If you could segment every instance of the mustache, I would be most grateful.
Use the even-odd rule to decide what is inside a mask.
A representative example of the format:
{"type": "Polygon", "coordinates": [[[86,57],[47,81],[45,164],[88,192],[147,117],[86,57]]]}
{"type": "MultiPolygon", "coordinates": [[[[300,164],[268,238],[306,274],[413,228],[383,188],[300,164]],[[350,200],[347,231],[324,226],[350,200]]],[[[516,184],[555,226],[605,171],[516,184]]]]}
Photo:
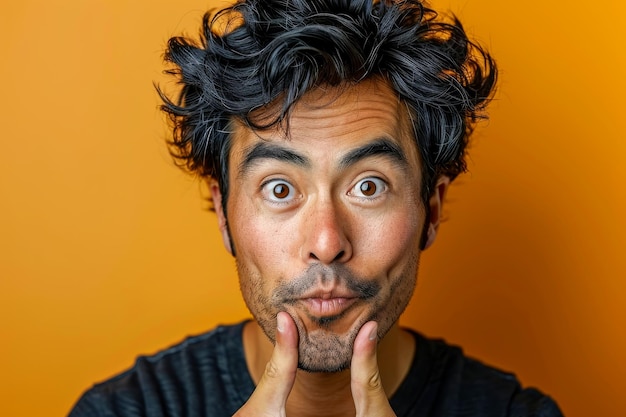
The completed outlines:
{"type": "Polygon", "coordinates": [[[379,292],[381,288],[380,284],[375,281],[371,281],[360,278],[344,265],[340,264],[325,265],[319,264],[312,264],[308,269],[292,280],[280,284],[276,289],[273,295],[274,301],[278,303],[286,303],[293,302],[303,296],[313,288],[318,285],[326,285],[333,283],[338,286],[343,286],[353,293],[359,298],[364,299],[374,298],[379,292]]]}

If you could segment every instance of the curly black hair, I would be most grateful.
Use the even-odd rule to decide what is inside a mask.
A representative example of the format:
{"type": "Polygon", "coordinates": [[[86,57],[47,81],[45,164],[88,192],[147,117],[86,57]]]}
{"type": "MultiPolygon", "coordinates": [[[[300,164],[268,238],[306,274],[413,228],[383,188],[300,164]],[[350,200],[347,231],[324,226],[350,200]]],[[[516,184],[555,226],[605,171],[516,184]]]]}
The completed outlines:
{"type": "Polygon", "coordinates": [[[160,107],[169,115],[173,126],[173,139],[169,142],[171,154],[187,169],[206,179],[213,178],[218,181],[225,206],[228,194],[228,160],[233,120],[237,119],[254,129],[263,129],[288,121],[290,109],[307,92],[320,85],[348,86],[370,77],[381,77],[391,86],[410,111],[416,143],[422,162],[422,197],[426,202],[438,177],[444,175],[453,179],[466,169],[465,153],[470,135],[477,120],[484,117],[484,109],[493,93],[497,76],[496,64],[487,51],[469,40],[460,22],[454,17],[449,23],[439,19],[437,13],[417,0],[242,0],[230,7],[204,16],[199,42],[183,37],[172,37],[164,57],[172,66],[166,72],[175,76],[182,86],[178,96],[172,99],[157,87],[164,104],[160,107]],[[279,110],[260,124],[259,119],[250,116],[257,110],[271,106],[279,110]]]}

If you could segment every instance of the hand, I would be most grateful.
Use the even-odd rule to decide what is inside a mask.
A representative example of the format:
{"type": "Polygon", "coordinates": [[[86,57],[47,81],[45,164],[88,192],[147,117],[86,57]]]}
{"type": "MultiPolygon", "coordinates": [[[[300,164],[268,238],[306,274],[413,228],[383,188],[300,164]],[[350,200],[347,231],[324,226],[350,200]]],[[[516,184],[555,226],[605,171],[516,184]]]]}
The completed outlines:
{"type": "Polygon", "coordinates": [[[390,405],[383,387],[377,362],[377,350],[378,334],[377,336],[378,325],[375,321],[371,321],[363,325],[356,337],[353,349],[353,355],[351,363],[351,388],[356,410],[356,417],[395,417],[395,414],[390,405]]]}
{"type": "MultiPolygon", "coordinates": [[[[285,406],[295,380],[298,361],[298,332],[292,318],[286,313],[280,312],[277,316],[277,322],[276,343],[271,357],[255,390],[249,399],[237,412],[234,417],[286,417],[285,406]]],[[[361,328],[355,340],[351,365],[351,388],[356,410],[356,417],[396,417],[387,399],[380,377],[376,356],[378,326],[376,322],[370,321],[361,328]]]]}
{"type": "Polygon", "coordinates": [[[234,417],[286,417],[285,405],[295,380],[298,361],[298,332],[292,318],[286,312],[279,312],[277,318],[276,343],[271,357],[255,390],[249,399],[237,412],[234,417]]]}

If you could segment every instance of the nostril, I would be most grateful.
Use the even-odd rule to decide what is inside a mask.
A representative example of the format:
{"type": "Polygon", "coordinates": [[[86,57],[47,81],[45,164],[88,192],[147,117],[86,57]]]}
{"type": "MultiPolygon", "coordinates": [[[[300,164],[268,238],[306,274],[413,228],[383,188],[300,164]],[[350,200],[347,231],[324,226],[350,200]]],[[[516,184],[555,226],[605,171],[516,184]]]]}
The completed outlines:
{"type": "MultiPolygon", "coordinates": [[[[333,262],[341,260],[345,255],[346,251],[342,250],[332,259],[333,262]]],[[[315,261],[319,261],[321,260],[315,253],[311,252],[310,251],[309,258],[315,260],[315,261]]]]}
{"type": "Polygon", "coordinates": [[[341,259],[345,255],[345,251],[343,250],[339,252],[336,256],[334,260],[335,261],[337,261],[341,259]]]}

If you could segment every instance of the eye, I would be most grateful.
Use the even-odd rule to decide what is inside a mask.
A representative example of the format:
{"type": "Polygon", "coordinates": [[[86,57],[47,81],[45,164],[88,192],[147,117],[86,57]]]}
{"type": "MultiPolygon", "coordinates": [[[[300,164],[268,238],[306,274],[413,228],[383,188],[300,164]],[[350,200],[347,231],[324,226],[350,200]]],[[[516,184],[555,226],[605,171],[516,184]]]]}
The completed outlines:
{"type": "Polygon", "coordinates": [[[354,186],[350,192],[350,194],[358,197],[367,198],[374,198],[381,194],[387,189],[387,185],[382,179],[374,177],[369,177],[361,180],[354,186]]]}
{"type": "Polygon", "coordinates": [[[287,202],[294,199],[295,195],[295,191],[293,186],[287,182],[283,180],[276,179],[265,182],[262,186],[261,192],[264,198],[272,202],[287,202]]]}

